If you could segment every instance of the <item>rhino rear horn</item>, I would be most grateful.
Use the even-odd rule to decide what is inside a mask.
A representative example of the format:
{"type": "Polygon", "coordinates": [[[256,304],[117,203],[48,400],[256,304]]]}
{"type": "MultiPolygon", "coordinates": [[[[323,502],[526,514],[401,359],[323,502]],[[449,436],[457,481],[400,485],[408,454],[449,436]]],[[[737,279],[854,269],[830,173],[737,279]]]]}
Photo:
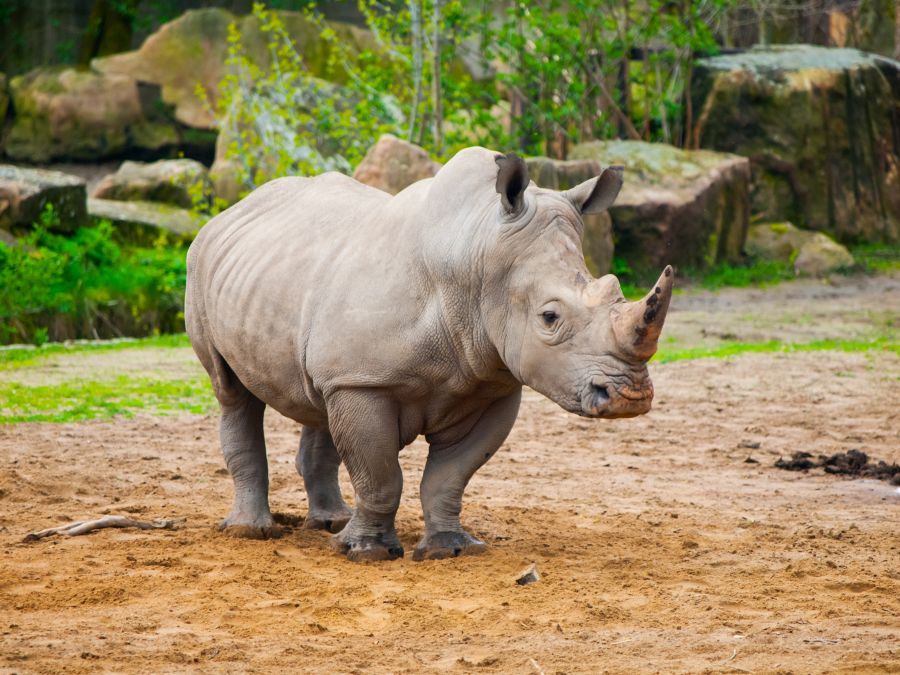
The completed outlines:
{"type": "Polygon", "coordinates": [[[604,211],[613,204],[623,184],[623,166],[609,166],[601,174],[572,188],[564,193],[573,205],[579,210],[582,215],[596,214],[604,211]]]}
{"type": "Polygon", "coordinates": [[[524,208],[524,201],[525,191],[529,183],[528,169],[524,160],[514,153],[510,153],[506,155],[498,155],[495,159],[498,166],[498,171],[496,183],[496,191],[500,194],[503,207],[506,213],[511,216],[518,216],[524,208]]]}
{"type": "Polygon", "coordinates": [[[619,347],[624,354],[642,361],[647,361],[655,354],[659,337],[665,320],[674,285],[674,273],[671,266],[667,266],[657,282],[648,294],[638,302],[621,303],[613,307],[611,319],[614,334],[619,347]]]}

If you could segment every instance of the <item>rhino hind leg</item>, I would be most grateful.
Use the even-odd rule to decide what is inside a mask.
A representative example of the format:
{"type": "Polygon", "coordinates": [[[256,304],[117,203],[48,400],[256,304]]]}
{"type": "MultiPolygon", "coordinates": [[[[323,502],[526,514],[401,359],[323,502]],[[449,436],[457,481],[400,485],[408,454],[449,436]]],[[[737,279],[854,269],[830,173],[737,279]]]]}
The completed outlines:
{"type": "Polygon", "coordinates": [[[483,412],[473,427],[465,437],[456,443],[444,446],[433,444],[430,449],[421,484],[420,492],[426,529],[413,554],[413,560],[439,559],[480,553],[486,550],[486,544],[464,530],[460,522],[463,493],[471,477],[500,447],[514,424],[519,408],[521,393],[520,388],[511,395],[495,402],[483,412]]]}
{"type": "Polygon", "coordinates": [[[350,519],[352,512],[343,499],[338,480],[338,472],[341,460],[329,431],[303,427],[299,449],[296,458],[296,467],[304,482],[308,498],[309,508],[304,525],[308,529],[321,529],[336,533],[341,531],[350,519]]]}
{"type": "Polygon", "coordinates": [[[403,556],[404,552],[395,529],[395,518],[402,492],[403,478],[398,459],[400,448],[397,408],[395,404],[378,393],[348,390],[337,393],[327,404],[330,430],[339,455],[348,470],[355,492],[354,508],[350,519],[340,532],[332,536],[331,546],[352,561],[392,560],[403,556]]]}
{"type": "Polygon", "coordinates": [[[219,525],[219,529],[231,536],[254,539],[278,538],[282,530],[275,524],[268,502],[268,471],[263,424],[265,404],[246,389],[219,354],[212,353],[215,373],[211,375],[216,395],[221,407],[220,440],[225,461],[234,483],[234,500],[231,512],[219,525]]]}

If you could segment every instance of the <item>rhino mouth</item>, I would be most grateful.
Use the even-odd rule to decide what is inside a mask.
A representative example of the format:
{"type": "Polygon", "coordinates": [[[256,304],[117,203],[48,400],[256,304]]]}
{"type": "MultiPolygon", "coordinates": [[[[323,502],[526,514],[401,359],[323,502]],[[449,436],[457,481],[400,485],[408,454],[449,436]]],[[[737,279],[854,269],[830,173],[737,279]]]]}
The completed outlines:
{"type": "Polygon", "coordinates": [[[618,385],[602,377],[595,377],[590,380],[581,397],[581,414],[588,417],[605,418],[617,418],[632,417],[644,414],[650,410],[653,397],[653,388],[648,378],[636,386],[630,384],[618,385]]]}

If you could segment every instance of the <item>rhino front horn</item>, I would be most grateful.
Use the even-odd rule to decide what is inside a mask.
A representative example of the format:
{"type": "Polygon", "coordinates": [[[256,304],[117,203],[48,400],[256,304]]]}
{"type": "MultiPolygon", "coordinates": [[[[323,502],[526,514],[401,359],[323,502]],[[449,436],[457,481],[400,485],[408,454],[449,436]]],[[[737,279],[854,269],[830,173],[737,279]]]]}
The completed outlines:
{"type": "Polygon", "coordinates": [[[649,360],[656,352],[658,339],[663,326],[674,286],[674,273],[671,266],[667,266],[650,292],[640,301],[619,304],[613,307],[612,326],[618,345],[625,354],[643,361],[649,360]]]}

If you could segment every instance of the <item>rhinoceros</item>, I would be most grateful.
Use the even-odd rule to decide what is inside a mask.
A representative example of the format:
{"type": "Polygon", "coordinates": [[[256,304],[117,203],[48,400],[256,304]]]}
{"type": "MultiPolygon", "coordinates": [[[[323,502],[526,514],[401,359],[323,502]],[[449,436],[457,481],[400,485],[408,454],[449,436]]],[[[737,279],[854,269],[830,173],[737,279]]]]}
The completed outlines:
{"type": "Polygon", "coordinates": [[[189,250],[185,318],[193,348],[208,373],[221,410],[220,442],[234,485],[234,506],[219,527],[237,536],[261,538],[279,535],[268,504],[268,472],[263,425],[266,405],[303,425],[296,465],[309,496],[305,527],[332,531],[331,545],[352,560],[396,559],[404,554],[394,526],[403,484],[399,451],[422,434],[430,446],[420,488],[426,529],[412,556],[417,560],[479,553],[486,545],[460,526],[462,494],[471,477],[501,446],[515,422],[525,384],[574,414],[594,418],[619,418],[648,412],[654,392],[645,364],[654,353],[672,293],[674,276],[670,266],[643,300],[626,302],[616,276],[591,277],[582,254],[583,215],[604,211],[614,200],[622,184],[622,167],[607,167],[600,175],[564,192],[542,189],[530,182],[523,159],[472,147],[457,153],[433,178],[422,180],[393,196],[337,173],[274,179],[208,222],[189,250]],[[343,461],[355,491],[354,509],[348,508],[339,489],[338,470],[343,461]]]}

